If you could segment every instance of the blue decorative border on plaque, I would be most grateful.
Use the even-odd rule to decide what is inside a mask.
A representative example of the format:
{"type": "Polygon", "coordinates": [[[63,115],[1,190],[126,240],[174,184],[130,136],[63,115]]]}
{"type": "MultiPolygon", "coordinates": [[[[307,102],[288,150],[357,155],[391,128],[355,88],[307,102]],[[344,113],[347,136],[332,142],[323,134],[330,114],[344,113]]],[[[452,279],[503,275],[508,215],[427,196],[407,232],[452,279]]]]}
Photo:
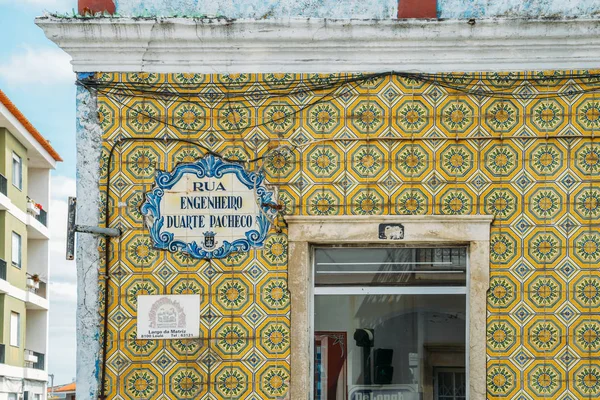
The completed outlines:
{"type": "Polygon", "coordinates": [[[146,216],[152,216],[154,220],[150,228],[150,235],[154,243],[155,248],[172,252],[183,251],[195,258],[204,259],[216,259],[223,258],[234,252],[247,251],[254,247],[259,247],[263,245],[271,225],[270,217],[274,217],[276,213],[276,203],[274,199],[274,192],[268,190],[264,185],[264,175],[247,171],[240,164],[226,161],[209,153],[201,159],[193,163],[180,164],[171,172],[157,171],[154,188],[146,194],[146,200],[141,207],[141,213],[146,216]],[[244,239],[237,239],[232,242],[224,241],[221,246],[211,251],[207,251],[202,248],[194,241],[190,243],[175,239],[173,233],[163,230],[165,219],[160,213],[160,205],[165,191],[170,189],[186,174],[192,174],[199,178],[221,178],[227,174],[235,174],[238,180],[249,189],[254,191],[257,198],[257,205],[264,211],[255,216],[259,228],[246,231],[244,239]]]}

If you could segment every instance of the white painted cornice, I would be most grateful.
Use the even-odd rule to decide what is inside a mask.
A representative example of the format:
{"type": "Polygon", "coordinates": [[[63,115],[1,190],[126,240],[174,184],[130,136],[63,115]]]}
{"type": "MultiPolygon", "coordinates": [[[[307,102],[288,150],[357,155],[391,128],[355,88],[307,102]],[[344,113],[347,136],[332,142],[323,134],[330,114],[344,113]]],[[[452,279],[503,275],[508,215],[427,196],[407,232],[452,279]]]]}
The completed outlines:
{"type": "Polygon", "coordinates": [[[48,37],[72,56],[75,72],[122,71],[223,73],[246,72],[346,72],[412,71],[427,72],[556,69],[586,69],[600,67],[600,19],[567,19],[551,20],[507,19],[459,20],[338,20],[309,19],[245,20],[174,18],[153,19],[113,18],[67,19],[52,17],[41,17],[35,20],[48,37]]]}

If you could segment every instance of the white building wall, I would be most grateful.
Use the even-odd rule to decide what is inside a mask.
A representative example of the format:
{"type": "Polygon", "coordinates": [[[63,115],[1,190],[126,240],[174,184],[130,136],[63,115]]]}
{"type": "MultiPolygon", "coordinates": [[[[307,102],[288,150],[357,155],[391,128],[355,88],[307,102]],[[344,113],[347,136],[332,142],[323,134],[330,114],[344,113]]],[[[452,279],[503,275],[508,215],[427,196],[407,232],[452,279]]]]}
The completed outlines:
{"type": "Polygon", "coordinates": [[[27,272],[30,274],[38,274],[44,282],[48,282],[49,252],[49,241],[44,239],[28,239],[27,256],[28,263],[27,268],[27,272]]]}
{"type": "Polygon", "coordinates": [[[38,203],[42,205],[47,212],[50,205],[50,169],[32,168],[28,168],[28,196],[38,203]]]}
{"type": "MultiPolygon", "coordinates": [[[[228,18],[284,18],[288,17],[378,19],[389,19],[396,18],[399,0],[224,0],[116,0],[116,10],[120,16],[220,16],[228,18]]],[[[600,3],[596,0],[501,0],[437,0],[437,18],[455,19],[509,17],[514,18],[569,17],[591,17],[600,12],[600,3]]]]}

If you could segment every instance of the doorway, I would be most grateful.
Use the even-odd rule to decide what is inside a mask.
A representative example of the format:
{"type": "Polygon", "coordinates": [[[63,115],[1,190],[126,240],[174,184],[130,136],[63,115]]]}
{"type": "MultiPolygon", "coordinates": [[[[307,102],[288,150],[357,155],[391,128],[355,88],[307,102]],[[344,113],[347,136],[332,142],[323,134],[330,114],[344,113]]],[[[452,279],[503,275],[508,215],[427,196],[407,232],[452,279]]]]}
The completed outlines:
{"type": "MultiPolygon", "coordinates": [[[[435,386],[446,377],[440,368],[451,366],[462,368],[463,376],[466,367],[467,329],[467,247],[330,246],[313,248],[314,313],[313,322],[314,341],[313,392],[315,400],[361,400],[382,398],[404,400],[424,400],[447,399],[438,395],[442,387],[435,386]]],[[[452,375],[456,382],[460,382],[460,375],[452,375]]]]}

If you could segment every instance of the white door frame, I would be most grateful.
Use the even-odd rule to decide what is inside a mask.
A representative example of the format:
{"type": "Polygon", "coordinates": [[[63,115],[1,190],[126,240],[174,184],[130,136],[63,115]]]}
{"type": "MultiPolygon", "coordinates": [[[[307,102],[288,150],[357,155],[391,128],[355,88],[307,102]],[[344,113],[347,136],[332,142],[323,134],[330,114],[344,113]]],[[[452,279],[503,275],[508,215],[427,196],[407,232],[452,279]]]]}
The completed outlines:
{"type": "Polygon", "coordinates": [[[468,245],[467,298],[467,324],[469,333],[466,366],[468,384],[468,399],[473,400],[486,400],[486,319],[487,291],[489,287],[489,260],[490,226],[494,216],[480,215],[473,216],[329,216],[325,217],[307,216],[287,216],[289,249],[288,264],[288,285],[291,297],[291,376],[289,397],[294,400],[309,398],[311,384],[312,340],[312,325],[313,321],[312,308],[314,289],[312,279],[313,264],[312,255],[312,246],[317,245],[346,244],[359,244],[368,245],[395,244],[425,246],[429,244],[442,245],[468,245]],[[404,227],[404,239],[398,240],[379,239],[379,226],[383,223],[401,223],[404,227]]]}

